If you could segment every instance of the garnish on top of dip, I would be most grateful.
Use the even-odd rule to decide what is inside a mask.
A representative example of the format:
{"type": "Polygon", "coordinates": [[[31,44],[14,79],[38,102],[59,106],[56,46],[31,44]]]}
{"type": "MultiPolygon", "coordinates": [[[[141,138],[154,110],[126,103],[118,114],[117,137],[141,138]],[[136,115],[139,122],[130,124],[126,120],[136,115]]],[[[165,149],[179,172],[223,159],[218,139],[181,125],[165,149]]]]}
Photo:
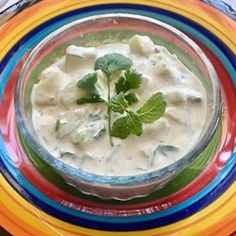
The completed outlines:
{"type": "Polygon", "coordinates": [[[146,36],[135,35],[130,39],[128,44],[120,43],[106,44],[95,48],[91,47],[79,47],[72,45],[67,48],[66,55],[42,71],[39,83],[34,85],[31,96],[33,125],[44,147],[53,155],[66,163],[89,172],[107,175],[132,175],[147,172],[161,168],[179,159],[191,149],[201,132],[204,123],[206,112],[206,96],[204,88],[200,81],[193,73],[165,48],[154,44],[150,38],[146,36]]]}

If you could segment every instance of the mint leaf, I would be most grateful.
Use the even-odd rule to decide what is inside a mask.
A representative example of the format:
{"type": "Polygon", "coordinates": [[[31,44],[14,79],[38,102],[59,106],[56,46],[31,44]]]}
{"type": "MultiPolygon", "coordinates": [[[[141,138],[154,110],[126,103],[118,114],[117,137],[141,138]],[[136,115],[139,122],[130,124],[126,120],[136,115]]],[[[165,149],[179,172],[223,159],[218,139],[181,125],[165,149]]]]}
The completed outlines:
{"type": "Polygon", "coordinates": [[[142,82],[142,74],[137,73],[135,70],[129,70],[131,69],[127,70],[126,71],[123,77],[122,75],[115,84],[115,88],[118,95],[120,92],[124,92],[124,93],[131,89],[136,89],[140,87],[142,82]]]}
{"type": "Polygon", "coordinates": [[[110,102],[110,106],[111,108],[114,112],[118,112],[122,114],[123,114],[126,109],[128,106],[129,105],[127,99],[126,101],[124,93],[121,93],[113,97],[112,98],[110,102]]]}
{"type": "Polygon", "coordinates": [[[143,133],[142,124],[139,117],[136,113],[129,111],[127,116],[117,119],[113,124],[111,131],[111,136],[117,137],[123,139],[127,138],[129,135],[131,133],[136,135],[139,136],[143,133]]]}
{"type": "Polygon", "coordinates": [[[107,54],[97,59],[95,63],[95,70],[101,70],[106,74],[109,79],[110,77],[110,76],[116,72],[121,70],[125,70],[129,69],[132,65],[132,61],[128,58],[121,54],[117,53],[110,53],[112,54],[107,54]]]}
{"type": "Polygon", "coordinates": [[[117,137],[121,139],[123,139],[127,138],[130,133],[130,128],[127,121],[128,121],[128,117],[122,117],[118,119],[113,123],[111,131],[111,136],[117,137]]]}
{"type": "Polygon", "coordinates": [[[137,102],[138,102],[138,98],[135,93],[129,93],[129,94],[125,96],[125,98],[128,102],[130,106],[131,105],[137,102]]]}
{"type": "Polygon", "coordinates": [[[99,97],[85,98],[87,97],[80,97],[82,98],[78,98],[76,101],[77,104],[80,105],[88,103],[95,103],[104,102],[104,100],[99,97]]]}
{"type": "Polygon", "coordinates": [[[160,118],[164,114],[166,107],[166,102],[163,97],[163,94],[159,92],[158,92],[153,95],[152,96],[137,112],[139,115],[140,120],[144,123],[151,123],[155,121],[160,118]]]}
{"type": "Polygon", "coordinates": [[[141,135],[143,131],[142,126],[142,122],[141,122],[139,117],[136,113],[129,111],[128,114],[127,124],[129,128],[130,132],[131,133],[136,135],[139,136],[141,135]]]}
{"type": "Polygon", "coordinates": [[[93,97],[95,96],[99,97],[99,93],[95,85],[97,81],[97,73],[90,73],[84,76],[77,82],[77,86],[81,89],[82,89],[89,95],[93,97]]]}

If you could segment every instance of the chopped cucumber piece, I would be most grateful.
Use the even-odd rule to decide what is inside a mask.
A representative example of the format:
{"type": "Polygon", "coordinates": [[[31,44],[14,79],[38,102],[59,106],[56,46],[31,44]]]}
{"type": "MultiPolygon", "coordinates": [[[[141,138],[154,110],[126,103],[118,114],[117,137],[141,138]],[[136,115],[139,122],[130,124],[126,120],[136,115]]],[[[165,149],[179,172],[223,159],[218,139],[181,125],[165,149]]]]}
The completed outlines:
{"type": "Polygon", "coordinates": [[[95,139],[99,139],[105,135],[106,131],[105,127],[104,129],[103,127],[96,135],[95,134],[93,138],[95,139]]]}
{"type": "Polygon", "coordinates": [[[76,132],[72,139],[72,142],[77,145],[82,145],[87,143],[93,140],[97,140],[101,138],[105,135],[106,131],[105,127],[104,126],[103,122],[97,121],[99,122],[91,123],[89,127],[82,130],[80,129],[76,132]]]}
{"type": "Polygon", "coordinates": [[[135,35],[130,39],[128,43],[130,48],[131,53],[138,54],[142,56],[148,56],[152,53],[154,52],[155,48],[153,41],[148,37],[146,36],[135,35]]]}
{"type": "Polygon", "coordinates": [[[36,104],[41,105],[47,105],[51,106],[57,104],[58,96],[58,91],[60,86],[61,80],[60,76],[62,72],[56,67],[50,67],[43,71],[41,75],[41,80],[34,87],[32,95],[32,99],[36,104]]]}
{"type": "Polygon", "coordinates": [[[72,82],[71,82],[62,90],[61,90],[60,94],[60,98],[61,102],[64,106],[69,107],[71,105],[76,104],[76,100],[80,97],[82,97],[86,95],[86,94],[82,89],[78,88],[76,84],[78,82],[74,81],[72,82]]]}
{"type": "Polygon", "coordinates": [[[66,50],[65,68],[68,72],[79,69],[80,65],[88,61],[94,61],[96,57],[96,49],[92,47],[88,47],[86,48],[82,47],[78,47],[74,45],[70,45],[66,50]]]}
{"type": "Polygon", "coordinates": [[[58,126],[57,130],[56,130],[58,139],[59,138],[61,138],[70,134],[74,130],[78,128],[81,125],[82,121],[82,117],[86,119],[88,117],[84,117],[84,113],[85,115],[88,109],[87,107],[82,107],[75,110],[68,111],[60,113],[55,125],[58,126]]]}
{"type": "Polygon", "coordinates": [[[91,129],[88,128],[88,129],[83,130],[76,133],[73,138],[73,143],[77,145],[81,145],[87,143],[93,139],[94,134],[91,129]]]}
{"type": "Polygon", "coordinates": [[[195,103],[200,103],[202,100],[202,95],[198,92],[194,90],[186,90],[185,93],[188,101],[195,103]]]}
{"type": "Polygon", "coordinates": [[[167,102],[177,105],[181,103],[184,103],[186,101],[186,97],[184,93],[181,91],[176,90],[172,90],[170,91],[169,91],[164,95],[167,100],[167,102]]]}

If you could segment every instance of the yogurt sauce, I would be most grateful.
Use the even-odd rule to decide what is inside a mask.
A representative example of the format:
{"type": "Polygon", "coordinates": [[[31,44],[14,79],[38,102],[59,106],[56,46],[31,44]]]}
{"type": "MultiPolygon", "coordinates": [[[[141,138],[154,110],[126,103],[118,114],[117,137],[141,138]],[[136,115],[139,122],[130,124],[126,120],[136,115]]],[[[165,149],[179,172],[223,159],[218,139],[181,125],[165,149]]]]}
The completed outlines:
{"type": "MultiPolygon", "coordinates": [[[[40,73],[40,81],[33,88],[31,97],[32,107],[32,118],[34,127],[42,144],[52,155],[70,165],[92,173],[115,176],[139,174],[159,169],[176,161],[185,155],[193,146],[202,131],[206,115],[206,96],[204,88],[199,79],[175,56],[162,46],[154,45],[150,38],[146,36],[135,35],[127,44],[108,44],[93,48],[79,47],[72,45],[67,48],[66,55],[40,73]],[[76,82],[85,75],[94,71],[95,59],[109,53],[119,53],[131,59],[133,63],[132,68],[142,74],[142,85],[136,91],[139,101],[129,108],[135,110],[140,107],[156,92],[163,92],[167,105],[164,116],[152,124],[143,125],[143,134],[139,136],[131,135],[123,140],[113,137],[114,146],[112,147],[109,142],[107,124],[107,110],[106,105],[99,103],[79,105],[74,101],[85,93],[76,86],[76,82]]],[[[99,69],[98,74],[97,88],[103,98],[107,98],[107,88],[105,75],[99,69]]],[[[113,78],[111,88],[111,95],[115,95],[114,84],[117,78],[113,78]]],[[[117,113],[113,113],[112,120],[117,119],[117,113]]]]}

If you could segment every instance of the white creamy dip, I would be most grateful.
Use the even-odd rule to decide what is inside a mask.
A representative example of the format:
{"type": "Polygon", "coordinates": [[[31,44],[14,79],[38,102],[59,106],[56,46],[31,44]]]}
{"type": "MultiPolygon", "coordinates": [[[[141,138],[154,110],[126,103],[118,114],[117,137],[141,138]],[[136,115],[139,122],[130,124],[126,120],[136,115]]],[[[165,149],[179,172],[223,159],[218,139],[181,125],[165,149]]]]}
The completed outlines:
{"type": "MultiPolygon", "coordinates": [[[[79,47],[72,45],[67,48],[66,55],[40,73],[40,81],[33,88],[31,97],[32,107],[32,116],[33,124],[43,146],[55,157],[74,167],[82,169],[89,172],[106,175],[132,175],[156,170],[177,161],[191,149],[201,133],[206,118],[206,96],[204,88],[200,80],[175,56],[162,46],[154,45],[150,38],[146,36],[135,35],[127,44],[108,44],[93,48],[79,47]],[[128,108],[135,111],[140,107],[156,92],[162,92],[167,103],[166,110],[163,116],[155,122],[143,125],[143,132],[141,136],[130,135],[125,139],[113,138],[114,146],[110,145],[108,136],[107,107],[104,103],[97,103],[80,105],[76,104],[76,99],[84,95],[83,91],[76,86],[77,82],[85,75],[94,72],[94,66],[96,59],[108,53],[119,53],[131,59],[133,63],[132,68],[142,74],[142,86],[135,91],[138,96],[139,101],[128,108]]],[[[100,69],[97,73],[98,78],[96,86],[101,96],[107,98],[106,76],[100,69]]],[[[111,82],[111,96],[115,95],[114,84],[117,79],[115,75],[111,82]]],[[[121,114],[112,113],[112,122],[121,114]]]]}

